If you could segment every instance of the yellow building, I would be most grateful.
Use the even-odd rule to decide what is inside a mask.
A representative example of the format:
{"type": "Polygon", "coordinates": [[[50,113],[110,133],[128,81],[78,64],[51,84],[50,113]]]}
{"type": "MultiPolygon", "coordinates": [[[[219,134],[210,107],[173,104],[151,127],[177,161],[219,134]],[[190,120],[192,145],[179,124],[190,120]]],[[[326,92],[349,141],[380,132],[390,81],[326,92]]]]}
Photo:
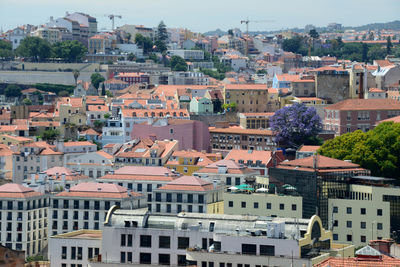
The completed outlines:
{"type": "Polygon", "coordinates": [[[236,110],[239,112],[271,112],[275,111],[279,109],[278,92],[276,89],[268,88],[266,84],[226,84],[223,89],[225,104],[236,104],[236,110]]]}
{"type": "Polygon", "coordinates": [[[0,134],[0,144],[3,144],[7,146],[12,146],[10,145],[19,146],[24,145],[32,142],[33,140],[29,138],[24,137],[16,136],[5,134],[0,134]]]}
{"type": "Polygon", "coordinates": [[[165,167],[178,172],[183,175],[191,175],[198,170],[214,162],[222,159],[222,155],[219,153],[211,153],[199,152],[194,150],[188,151],[182,150],[184,151],[175,151],[165,165],[165,167]]]}
{"type": "Polygon", "coordinates": [[[9,147],[8,145],[0,144],[0,178],[3,179],[12,180],[13,172],[12,173],[13,167],[13,152],[9,147]]]}

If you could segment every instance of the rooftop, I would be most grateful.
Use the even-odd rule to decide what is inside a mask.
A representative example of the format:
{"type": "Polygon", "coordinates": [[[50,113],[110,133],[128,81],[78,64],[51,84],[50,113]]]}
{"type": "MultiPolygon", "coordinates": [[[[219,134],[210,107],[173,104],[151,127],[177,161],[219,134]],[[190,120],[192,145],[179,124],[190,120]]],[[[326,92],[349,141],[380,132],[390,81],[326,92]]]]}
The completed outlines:
{"type": "Polygon", "coordinates": [[[83,229],[81,230],[75,231],[51,236],[51,238],[74,239],[102,239],[102,231],[100,230],[89,230],[83,229]]]}
{"type": "Polygon", "coordinates": [[[20,185],[21,184],[9,183],[1,186],[0,187],[0,198],[26,198],[38,196],[44,195],[42,193],[36,192],[33,189],[20,185]]]}
{"type": "Polygon", "coordinates": [[[395,100],[393,99],[348,99],[325,107],[325,109],[332,110],[400,110],[400,101],[395,100]]]}

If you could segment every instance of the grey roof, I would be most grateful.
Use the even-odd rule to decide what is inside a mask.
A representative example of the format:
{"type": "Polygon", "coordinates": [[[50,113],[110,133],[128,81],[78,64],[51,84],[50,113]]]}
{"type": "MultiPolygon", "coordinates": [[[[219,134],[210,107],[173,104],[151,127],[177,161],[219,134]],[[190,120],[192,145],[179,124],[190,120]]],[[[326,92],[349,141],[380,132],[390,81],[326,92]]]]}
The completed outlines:
{"type": "Polygon", "coordinates": [[[373,256],[379,256],[382,254],[379,251],[367,245],[367,246],[364,247],[360,249],[355,252],[356,255],[373,256]]]}

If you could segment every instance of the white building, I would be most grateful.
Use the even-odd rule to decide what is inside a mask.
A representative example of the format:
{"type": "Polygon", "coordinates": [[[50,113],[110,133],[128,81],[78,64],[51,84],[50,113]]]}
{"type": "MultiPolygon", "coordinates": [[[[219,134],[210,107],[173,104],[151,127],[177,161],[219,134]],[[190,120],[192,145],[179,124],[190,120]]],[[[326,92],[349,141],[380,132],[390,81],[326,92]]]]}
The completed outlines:
{"type": "Polygon", "coordinates": [[[180,49],[182,50],[177,49],[179,50],[168,50],[167,54],[172,57],[173,56],[177,56],[181,57],[186,60],[204,60],[204,51],[200,50],[186,50],[180,49]]]}
{"type": "Polygon", "coordinates": [[[19,46],[21,42],[27,35],[25,31],[22,27],[18,27],[14,29],[7,32],[6,34],[7,38],[12,44],[12,49],[14,50],[19,46]]]}
{"type": "Polygon", "coordinates": [[[126,209],[134,209],[146,207],[146,201],[143,195],[138,193],[133,192],[121,186],[111,184],[93,183],[81,183],[52,197],[52,202],[49,211],[49,234],[54,235],[82,229],[87,229],[98,230],[103,228],[103,222],[110,207],[114,205],[126,209]]]}
{"type": "Polygon", "coordinates": [[[102,234],[102,230],[80,230],[72,232],[56,235],[49,238],[49,243],[48,258],[50,261],[50,267],[80,266],[88,266],[89,260],[95,258],[101,254],[102,234]]]}
{"type": "Polygon", "coordinates": [[[320,255],[321,250],[328,252],[332,246],[331,232],[324,230],[319,216],[314,216],[310,219],[301,219],[297,220],[285,218],[273,219],[267,217],[187,213],[182,212],[177,215],[154,215],[144,210],[127,211],[112,207],[108,213],[103,232],[101,260],[91,262],[90,267],[111,266],[119,266],[123,264],[167,265],[176,266],[187,265],[206,266],[245,266],[252,267],[265,265],[272,266],[311,266],[312,258],[320,255]]]}
{"type": "Polygon", "coordinates": [[[92,178],[99,178],[109,173],[113,170],[113,156],[103,151],[98,151],[96,152],[92,152],[81,155],[74,158],[66,162],[66,166],[71,169],[75,171],[88,176],[92,178]]]}
{"type": "Polygon", "coordinates": [[[0,187],[0,244],[12,249],[25,251],[25,256],[35,255],[43,250],[47,243],[47,223],[49,199],[48,195],[43,194],[18,184],[9,183],[0,187]]]}

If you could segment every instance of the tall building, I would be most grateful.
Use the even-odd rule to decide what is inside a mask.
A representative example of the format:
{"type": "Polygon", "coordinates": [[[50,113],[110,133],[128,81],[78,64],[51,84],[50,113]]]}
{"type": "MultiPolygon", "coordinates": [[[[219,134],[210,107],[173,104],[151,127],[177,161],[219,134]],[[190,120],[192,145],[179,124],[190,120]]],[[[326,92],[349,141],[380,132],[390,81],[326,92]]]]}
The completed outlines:
{"type": "Polygon", "coordinates": [[[25,251],[25,257],[35,255],[42,251],[47,245],[47,233],[49,196],[35,191],[31,189],[18,184],[11,183],[0,186],[0,243],[11,249],[25,251]]]}

